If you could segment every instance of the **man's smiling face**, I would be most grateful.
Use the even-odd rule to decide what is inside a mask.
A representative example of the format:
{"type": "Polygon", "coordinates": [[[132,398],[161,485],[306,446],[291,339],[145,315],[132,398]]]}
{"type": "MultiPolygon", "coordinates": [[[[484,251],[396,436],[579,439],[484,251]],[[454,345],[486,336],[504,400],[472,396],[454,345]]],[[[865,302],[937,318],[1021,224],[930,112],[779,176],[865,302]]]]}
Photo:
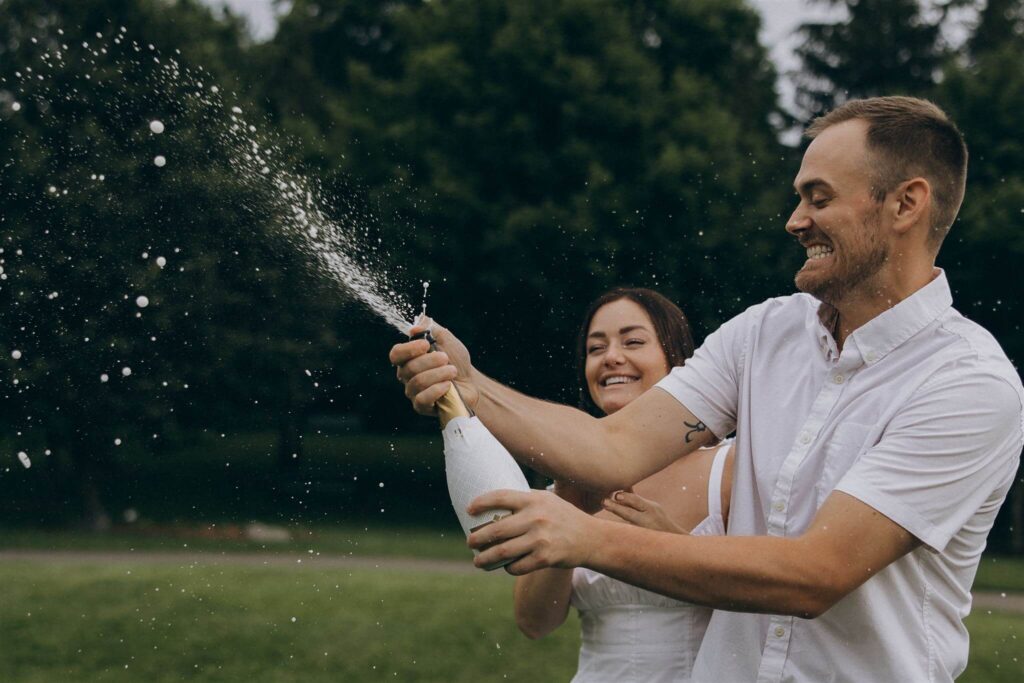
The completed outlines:
{"type": "Polygon", "coordinates": [[[806,251],[807,260],[794,278],[797,288],[833,305],[838,305],[851,293],[870,286],[888,259],[889,247],[883,225],[882,204],[874,198],[872,183],[872,156],[866,145],[867,123],[856,118],[827,128],[810,143],[793,186],[799,195],[799,202],[785,228],[797,238],[806,251]]]}

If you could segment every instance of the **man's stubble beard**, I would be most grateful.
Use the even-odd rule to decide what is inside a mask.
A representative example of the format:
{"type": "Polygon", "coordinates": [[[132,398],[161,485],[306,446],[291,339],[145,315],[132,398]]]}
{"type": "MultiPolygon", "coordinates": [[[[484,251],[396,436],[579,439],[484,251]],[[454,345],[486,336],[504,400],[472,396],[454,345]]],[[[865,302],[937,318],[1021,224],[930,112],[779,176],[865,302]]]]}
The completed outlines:
{"type": "Polygon", "coordinates": [[[844,300],[865,287],[870,287],[872,280],[889,258],[889,246],[879,237],[878,228],[882,206],[880,205],[865,218],[861,225],[866,244],[863,252],[854,256],[855,260],[851,261],[851,255],[847,249],[843,250],[843,263],[830,274],[826,279],[801,285],[799,273],[796,278],[796,285],[799,290],[809,294],[820,300],[833,306],[838,306],[844,300]]]}

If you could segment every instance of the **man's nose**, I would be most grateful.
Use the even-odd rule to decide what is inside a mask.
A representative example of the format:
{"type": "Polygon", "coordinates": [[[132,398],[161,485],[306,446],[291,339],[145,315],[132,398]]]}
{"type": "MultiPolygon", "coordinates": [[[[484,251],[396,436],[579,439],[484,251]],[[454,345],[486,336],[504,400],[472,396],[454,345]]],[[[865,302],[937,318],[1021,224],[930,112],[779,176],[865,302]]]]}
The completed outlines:
{"type": "Polygon", "coordinates": [[[801,205],[795,209],[786,223],[785,228],[790,234],[797,235],[801,232],[810,229],[811,225],[811,219],[803,210],[801,205]]]}

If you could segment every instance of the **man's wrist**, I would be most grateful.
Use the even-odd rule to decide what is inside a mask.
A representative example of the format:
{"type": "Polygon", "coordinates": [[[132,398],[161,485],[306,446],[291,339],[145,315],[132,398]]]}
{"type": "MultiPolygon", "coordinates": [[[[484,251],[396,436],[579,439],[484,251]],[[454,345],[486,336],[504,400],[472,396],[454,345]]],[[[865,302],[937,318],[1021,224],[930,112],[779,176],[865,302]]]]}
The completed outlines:
{"type": "Polygon", "coordinates": [[[613,527],[615,523],[589,515],[583,525],[582,540],[578,549],[578,560],[574,566],[592,568],[596,565],[606,561],[604,555],[610,546],[616,542],[613,527]]]}
{"type": "Polygon", "coordinates": [[[471,409],[478,414],[486,402],[489,396],[489,386],[495,382],[473,366],[471,366],[468,375],[468,382],[474,390],[471,395],[473,395],[471,409]]]}

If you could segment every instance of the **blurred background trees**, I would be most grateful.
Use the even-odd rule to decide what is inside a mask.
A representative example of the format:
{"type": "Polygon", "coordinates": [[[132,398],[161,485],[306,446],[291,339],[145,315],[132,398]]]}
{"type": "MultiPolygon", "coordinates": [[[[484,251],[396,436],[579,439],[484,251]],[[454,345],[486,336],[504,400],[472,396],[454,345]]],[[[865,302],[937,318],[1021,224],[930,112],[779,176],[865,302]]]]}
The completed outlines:
{"type": "MultiPolygon", "coordinates": [[[[774,68],[758,38],[760,18],[743,0],[389,0],[297,0],[283,5],[278,30],[268,42],[254,43],[237,19],[192,0],[1,0],[0,5],[0,247],[0,330],[4,447],[32,453],[39,473],[0,476],[0,488],[29,490],[47,504],[22,504],[30,519],[45,507],[104,526],[104,497],[119,474],[115,438],[152,459],[200,434],[266,430],[277,436],[262,447],[284,466],[300,465],[310,420],[345,430],[390,435],[435,429],[410,413],[384,359],[396,333],[304,268],[304,257],[278,235],[275,217],[226,162],[227,149],[202,116],[158,84],[159,65],[142,58],[121,63],[77,46],[99,32],[108,39],[125,26],[127,39],[202,73],[280,137],[294,167],[317,179],[334,212],[360,222],[391,285],[418,302],[421,280],[431,282],[429,311],[465,339],[482,369],[528,392],[556,400],[575,402],[572,343],[584,304],[617,283],[656,287],[681,304],[700,338],[751,303],[788,292],[800,257],[783,230],[801,149],[781,142],[784,130],[852,97],[898,92],[933,98],[948,110],[967,135],[972,154],[967,201],[939,259],[950,275],[959,309],[991,330],[1017,362],[1024,354],[1020,286],[1014,277],[1024,255],[1024,151],[1015,124],[1024,101],[1024,10],[1017,0],[931,2],[824,1],[846,11],[840,19],[803,27],[795,113],[781,107],[774,68]],[[42,81],[26,77],[25,67],[64,40],[87,59],[66,59],[42,81]],[[169,124],[158,140],[146,128],[153,117],[169,124]],[[75,92],[85,73],[94,74],[94,92],[75,92]],[[167,168],[153,167],[154,154],[168,154],[167,168]],[[950,30],[952,15],[969,18],[950,30]]],[[[996,543],[1009,543],[1011,522],[1003,518],[996,543]]]]}

